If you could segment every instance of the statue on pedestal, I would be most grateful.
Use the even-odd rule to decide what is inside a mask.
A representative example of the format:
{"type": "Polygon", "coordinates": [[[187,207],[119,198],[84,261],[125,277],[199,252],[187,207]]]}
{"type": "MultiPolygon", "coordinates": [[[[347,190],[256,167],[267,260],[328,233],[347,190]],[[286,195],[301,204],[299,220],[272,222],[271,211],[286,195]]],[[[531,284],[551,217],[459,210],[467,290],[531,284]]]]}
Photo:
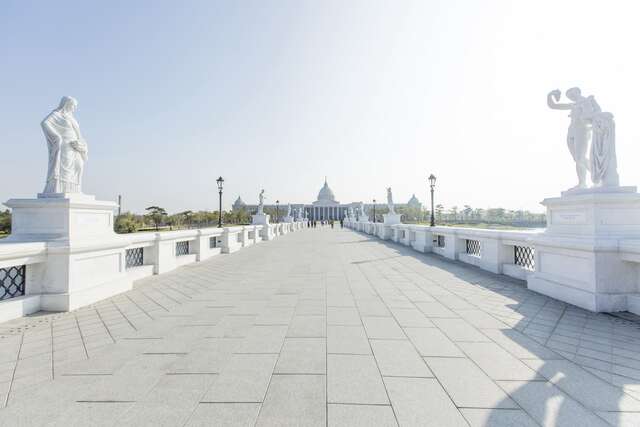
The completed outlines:
{"type": "Polygon", "coordinates": [[[288,204],[287,212],[286,216],[289,217],[291,217],[292,212],[291,207],[291,206],[292,205],[288,204]]]}
{"type": "Polygon", "coordinates": [[[390,187],[388,188],[387,189],[387,204],[388,206],[389,214],[394,215],[396,214],[392,196],[392,191],[390,187]]]}
{"type": "Polygon", "coordinates": [[[65,96],[61,99],[59,106],[54,110],[40,123],[47,141],[49,157],[48,162],[48,168],[45,186],[42,195],[61,193],[81,193],[81,184],[84,166],[87,159],[88,147],[80,132],[78,123],[73,115],[77,108],[77,102],[73,97],[65,96]]]}
{"type": "Polygon", "coordinates": [[[259,194],[259,202],[258,206],[257,215],[264,215],[264,198],[265,200],[264,191],[265,191],[263,188],[259,194]]]}
{"type": "Polygon", "coordinates": [[[575,163],[579,184],[572,189],[587,189],[587,172],[591,172],[591,181],[595,187],[615,187],[619,186],[615,148],[615,124],[611,113],[603,112],[593,96],[584,97],[579,88],[575,87],[566,90],[566,96],[572,103],[559,103],[561,95],[560,90],[551,91],[547,96],[547,103],[550,108],[558,110],[569,110],[570,122],[567,135],[567,145],[575,163]]]}

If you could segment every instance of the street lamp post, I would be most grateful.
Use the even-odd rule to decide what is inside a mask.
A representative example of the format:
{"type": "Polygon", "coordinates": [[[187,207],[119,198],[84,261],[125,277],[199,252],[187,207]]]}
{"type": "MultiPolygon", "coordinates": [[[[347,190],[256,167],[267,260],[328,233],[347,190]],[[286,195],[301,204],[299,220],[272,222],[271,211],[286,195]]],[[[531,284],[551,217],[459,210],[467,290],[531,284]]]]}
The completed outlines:
{"type": "Polygon", "coordinates": [[[218,227],[221,228],[222,226],[222,196],[224,180],[221,176],[216,180],[219,192],[219,214],[218,227]]]}
{"type": "Polygon", "coordinates": [[[431,227],[435,226],[434,204],[434,190],[436,181],[436,177],[432,174],[428,177],[429,185],[430,183],[431,203],[431,210],[430,225],[431,227]]]}
{"type": "Polygon", "coordinates": [[[276,200],[276,222],[279,223],[279,200],[276,200]]]}
{"type": "Polygon", "coordinates": [[[373,223],[377,222],[376,221],[376,199],[373,199],[373,223]]]}

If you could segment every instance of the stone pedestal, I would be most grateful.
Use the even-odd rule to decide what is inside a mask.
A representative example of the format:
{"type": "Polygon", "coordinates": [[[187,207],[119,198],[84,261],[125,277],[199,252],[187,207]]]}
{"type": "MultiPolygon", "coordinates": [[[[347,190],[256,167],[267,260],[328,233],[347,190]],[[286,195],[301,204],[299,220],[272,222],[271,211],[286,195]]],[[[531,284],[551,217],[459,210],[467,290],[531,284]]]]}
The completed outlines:
{"type": "Polygon", "coordinates": [[[640,239],[640,196],[634,187],[619,187],[612,189],[575,190],[563,193],[562,197],[545,199],[542,203],[547,209],[547,231],[532,239],[536,249],[535,260],[535,272],[528,277],[528,287],[533,290],[593,311],[615,311],[626,310],[627,295],[638,292],[638,279],[635,266],[622,260],[619,251],[621,239],[640,239]]]}
{"type": "Polygon", "coordinates": [[[252,215],[252,224],[257,225],[268,225],[269,223],[270,215],[264,214],[254,214],[256,215],[252,215]]]}
{"type": "Polygon", "coordinates": [[[383,223],[386,225],[390,225],[401,224],[401,214],[383,214],[383,223]]]}
{"type": "Polygon", "coordinates": [[[132,285],[131,279],[127,279],[125,268],[125,249],[128,243],[114,232],[114,212],[117,207],[116,203],[95,200],[94,196],[79,194],[47,194],[35,199],[12,199],[5,203],[12,211],[12,234],[4,242],[45,242],[47,249],[47,255],[41,295],[41,309],[51,311],[68,311],[100,300],[130,289],[132,285]]]}

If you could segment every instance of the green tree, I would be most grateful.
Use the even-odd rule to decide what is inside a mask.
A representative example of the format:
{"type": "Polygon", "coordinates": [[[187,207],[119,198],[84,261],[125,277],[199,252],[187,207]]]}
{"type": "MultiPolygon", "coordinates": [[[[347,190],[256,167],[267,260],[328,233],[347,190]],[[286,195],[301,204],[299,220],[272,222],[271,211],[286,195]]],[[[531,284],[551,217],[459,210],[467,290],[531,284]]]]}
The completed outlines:
{"type": "Polygon", "coordinates": [[[116,233],[133,233],[135,232],[144,225],[140,217],[128,212],[118,215],[115,221],[115,229],[116,233]]]}
{"type": "Polygon", "coordinates": [[[464,205],[464,208],[462,212],[465,220],[469,220],[471,218],[473,211],[472,207],[469,205],[464,205]]]}
{"type": "Polygon", "coordinates": [[[450,220],[455,221],[458,219],[458,207],[456,206],[454,206],[449,209],[450,215],[450,220]]]}
{"type": "Polygon", "coordinates": [[[157,206],[151,206],[144,209],[148,212],[145,216],[155,225],[156,231],[160,228],[159,227],[163,222],[167,216],[167,213],[165,209],[157,206]]]}
{"type": "Polygon", "coordinates": [[[4,211],[0,211],[0,233],[4,233],[9,234],[11,231],[11,213],[8,209],[4,211]]]}

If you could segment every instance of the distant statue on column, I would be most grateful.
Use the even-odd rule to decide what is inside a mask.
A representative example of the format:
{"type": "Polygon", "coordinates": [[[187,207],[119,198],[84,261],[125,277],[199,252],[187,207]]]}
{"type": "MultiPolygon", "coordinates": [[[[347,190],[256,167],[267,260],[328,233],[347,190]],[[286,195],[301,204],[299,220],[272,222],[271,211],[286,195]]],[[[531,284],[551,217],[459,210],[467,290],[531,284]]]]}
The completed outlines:
{"type": "Polygon", "coordinates": [[[59,106],[46,117],[41,124],[47,142],[49,158],[47,175],[43,195],[59,193],[82,193],[81,183],[84,167],[88,153],[88,147],[80,132],[79,126],[73,114],[77,108],[77,102],[73,97],[65,96],[61,100],[59,106]]]}
{"type": "Polygon", "coordinates": [[[390,186],[388,189],[387,187],[387,202],[389,213],[389,214],[394,215],[396,214],[394,205],[393,201],[392,190],[390,186]]]}
{"type": "Polygon", "coordinates": [[[265,200],[264,191],[265,191],[263,188],[259,194],[259,202],[258,206],[257,215],[264,215],[264,198],[265,200]]]}
{"type": "Polygon", "coordinates": [[[570,123],[567,134],[567,144],[576,166],[576,171],[578,178],[578,185],[573,189],[582,189],[587,188],[587,172],[591,172],[591,181],[595,187],[614,187],[619,186],[615,148],[615,125],[612,114],[603,112],[593,96],[583,97],[579,88],[575,87],[566,90],[566,96],[572,103],[559,103],[561,95],[560,90],[551,91],[547,96],[547,103],[550,108],[558,110],[569,110],[570,123]]]}

